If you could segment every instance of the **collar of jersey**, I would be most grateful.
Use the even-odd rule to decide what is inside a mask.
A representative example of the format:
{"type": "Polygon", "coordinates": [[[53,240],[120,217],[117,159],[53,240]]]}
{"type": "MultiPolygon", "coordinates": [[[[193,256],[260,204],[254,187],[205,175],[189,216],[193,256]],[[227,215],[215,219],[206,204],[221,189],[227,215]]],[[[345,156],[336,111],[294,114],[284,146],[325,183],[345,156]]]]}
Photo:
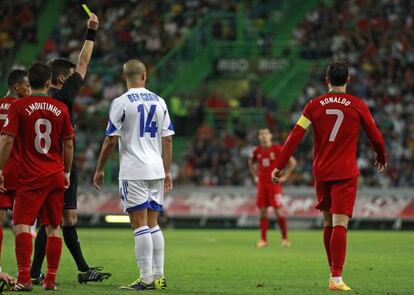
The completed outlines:
{"type": "Polygon", "coordinates": [[[31,96],[49,96],[47,94],[43,93],[32,93],[31,96]]]}
{"type": "Polygon", "coordinates": [[[333,94],[346,94],[346,92],[336,91],[332,91],[331,93],[331,91],[328,93],[333,94]]]}

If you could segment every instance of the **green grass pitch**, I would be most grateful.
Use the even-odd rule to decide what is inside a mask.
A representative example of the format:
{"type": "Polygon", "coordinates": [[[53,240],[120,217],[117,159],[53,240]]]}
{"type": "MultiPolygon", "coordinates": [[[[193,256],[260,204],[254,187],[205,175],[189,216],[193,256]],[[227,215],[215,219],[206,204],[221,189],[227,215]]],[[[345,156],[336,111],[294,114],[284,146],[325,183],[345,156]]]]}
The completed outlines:
{"type": "MultiPolygon", "coordinates": [[[[328,271],[320,231],[291,231],[290,234],[293,245],[290,249],[280,248],[279,232],[270,232],[269,247],[262,249],[255,248],[255,243],[258,237],[258,231],[248,230],[165,230],[166,246],[166,276],[169,286],[167,290],[150,292],[181,295],[194,294],[199,295],[210,294],[214,295],[229,294],[332,294],[327,288],[328,271]]],[[[348,239],[349,243],[347,261],[345,268],[344,279],[355,290],[350,294],[376,294],[393,295],[414,294],[414,232],[349,231],[348,239]]],[[[65,246],[58,275],[59,294],[124,294],[128,291],[117,291],[118,286],[133,281],[138,275],[133,249],[132,231],[125,229],[86,229],[79,232],[85,256],[91,265],[104,265],[106,270],[113,273],[113,277],[102,283],[92,283],[80,286],[76,281],[76,267],[65,246]]],[[[3,269],[15,275],[14,241],[10,231],[6,229],[3,250],[3,269]]],[[[33,294],[45,294],[39,287],[35,287],[33,294]]]]}

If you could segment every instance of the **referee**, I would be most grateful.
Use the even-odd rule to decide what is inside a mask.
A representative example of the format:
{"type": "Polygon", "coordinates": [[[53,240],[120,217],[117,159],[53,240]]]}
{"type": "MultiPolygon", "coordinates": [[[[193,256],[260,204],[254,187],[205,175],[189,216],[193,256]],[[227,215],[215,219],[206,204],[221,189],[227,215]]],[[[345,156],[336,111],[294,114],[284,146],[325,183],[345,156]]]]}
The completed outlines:
{"type": "MultiPolygon", "coordinates": [[[[63,59],[56,59],[50,62],[52,70],[52,86],[49,91],[49,95],[65,103],[69,110],[73,125],[73,116],[72,111],[74,101],[83,83],[92,54],[94,45],[95,37],[99,24],[98,17],[92,13],[87,23],[87,31],[84,45],[79,55],[77,65],[63,59]]],[[[101,281],[110,277],[111,273],[103,273],[101,267],[90,267],[85,260],[83,256],[76,229],[77,219],[77,195],[78,173],[76,165],[76,161],[73,161],[70,177],[70,186],[65,192],[64,201],[63,224],[62,230],[65,243],[71,254],[77,266],[79,272],[78,277],[78,283],[85,283],[93,281],[101,281]]],[[[46,234],[45,227],[42,226],[38,232],[35,243],[34,257],[31,269],[31,275],[33,284],[41,284],[44,278],[43,274],[41,274],[41,268],[45,256],[47,239],[46,234]]]]}

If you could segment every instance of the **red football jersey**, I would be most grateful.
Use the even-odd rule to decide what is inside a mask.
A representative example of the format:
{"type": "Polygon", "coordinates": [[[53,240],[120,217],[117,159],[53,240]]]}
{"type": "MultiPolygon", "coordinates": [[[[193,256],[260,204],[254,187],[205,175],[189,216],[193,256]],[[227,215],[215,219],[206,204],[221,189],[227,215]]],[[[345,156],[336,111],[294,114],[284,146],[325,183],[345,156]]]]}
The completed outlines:
{"type": "Polygon", "coordinates": [[[313,172],[314,176],[317,181],[325,181],[345,179],[355,177],[360,173],[357,164],[357,145],[360,133],[361,127],[365,130],[377,153],[377,160],[381,163],[386,163],[385,147],[383,137],[378,129],[366,103],[361,99],[345,93],[328,93],[310,101],[306,106],[302,116],[295,127],[292,131],[282,149],[281,156],[278,160],[276,166],[281,169],[286,165],[287,159],[293,152],[309,125],[313,125],[314,141],[314,151],[313,172]]]}
{"type": "MultiPolygon", "coordinates": [[[[261,146],[257,146],[253,152],[252,161],[257,163],[258,165],[257,175],[261,183],[272,183],[271,176],[272,171],[275,169],[276,159],[280,152],[282,147],[281,145],[273,144],[271,147],[267,148],[261,146]]],[[[281,187],[281,183],[276,185],[281,187]]]]}
{"type": "MultiPolygon", "coordinates": [[[[5,176],[5,188],[8,190],[16,190],[19,178],[19,168],[18,170],[19,165],[20,153],[19,144],[14,144],[13,148],[9,158],[6,163],[3,173],[5,176]]],[[[5,97],[0,99],[0,131],[6,122],[7,118],[8,111],[10,107],[11,103],[12,103],[17,99],[12,97],[5,97]]]]}
{"type": "Polygon", "coordinates": [[[74,134],[67,108],[64,104],[48,96],[29,96],[14,102],[9,109],[7,122],[0,133],[14,136],[19,144],[22,151],[20,165],[20,180],[19,185],[30,186],[35,186],[43,181],[44,178],[59,172],[63,172],[64,166],[62,153],[63,153],[62,140],[73,138],[74,134]]]}

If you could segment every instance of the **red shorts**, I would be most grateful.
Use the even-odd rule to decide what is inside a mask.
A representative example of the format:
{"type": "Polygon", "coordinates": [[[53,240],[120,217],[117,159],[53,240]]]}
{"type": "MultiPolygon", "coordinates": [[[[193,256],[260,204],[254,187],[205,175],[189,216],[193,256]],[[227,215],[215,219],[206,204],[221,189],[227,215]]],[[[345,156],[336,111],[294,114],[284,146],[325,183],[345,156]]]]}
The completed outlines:
{"type": "Polygon", "coordinates": [[[280,208],[283,206],[282,201],[282,193],[279,185],[276,185],[272,183],[261,183],[259,182],[257,186],[257,199],[256,204],[258,208],[268,208],[266,207],[280,208]]]}
{"type": "Polygon", "coordinates": [[[15,191],[8,191],[5,193],[1,193],[0,191],[0,209],[7,210],[7,209],[12,210],[13,210],[13,205],[14,201],[15,191]]]}
{"type": "Polygon", "coordinates": [[[64,186],[64,177],[62,173],[57,173],[57,174],[50,176],[42,185],[35,188],[31,187],[20,187],[16,192],[13,216],[13,223],[16,224],[33,225],[37,217],[40,216],[43,225],[60,225],[62,222],[62,218],[64,194],[65,189],[64,186]]]}
{"type": "Polygon", "coordinates": [[[330,214],[340,214],[347,215],[352,217],[353,212],[353,208],[355,203],[357,191],[357,186],[358,176],[353,178],[333,181],[320,182],[316,182],[317,202],[315,208],[325,211],[329,211],[330,214]]]}

